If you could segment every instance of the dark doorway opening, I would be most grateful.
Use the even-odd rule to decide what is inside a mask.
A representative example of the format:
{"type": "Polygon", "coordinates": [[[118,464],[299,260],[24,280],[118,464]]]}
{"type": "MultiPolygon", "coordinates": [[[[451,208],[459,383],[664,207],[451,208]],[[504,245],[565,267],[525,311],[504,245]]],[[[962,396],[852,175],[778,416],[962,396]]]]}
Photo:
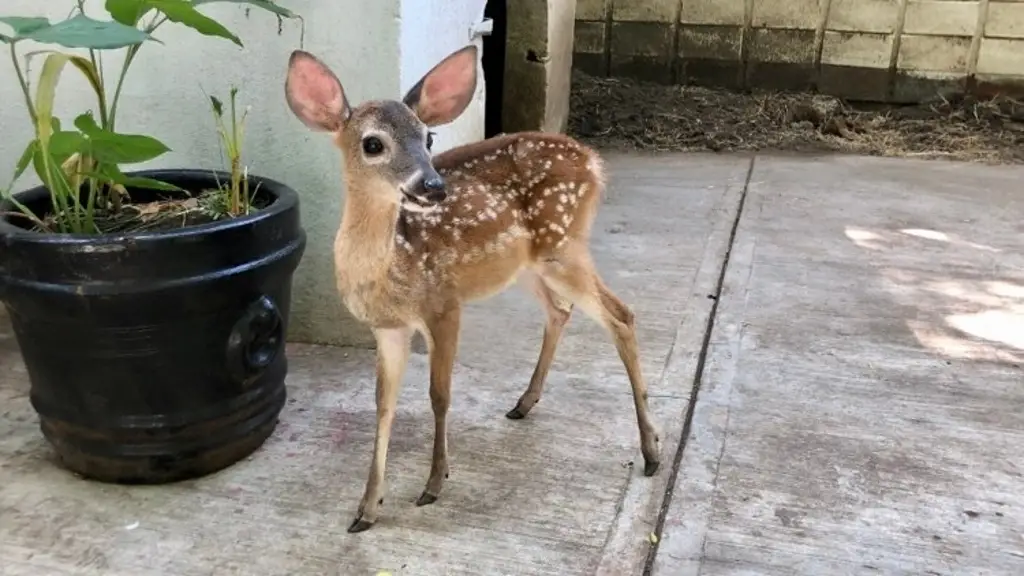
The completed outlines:
{"type": "Polygon", "coordinates": [[[493,29],[490,35],[483,37],[482,42],[483,46],[482,65],[486,87],[485,92],[485,137],[489,138],[502,132],[502,115],[507,26],[507,0],[487,0],[483,14],[485,19],[490,18],[493,22],[493,29]]]}

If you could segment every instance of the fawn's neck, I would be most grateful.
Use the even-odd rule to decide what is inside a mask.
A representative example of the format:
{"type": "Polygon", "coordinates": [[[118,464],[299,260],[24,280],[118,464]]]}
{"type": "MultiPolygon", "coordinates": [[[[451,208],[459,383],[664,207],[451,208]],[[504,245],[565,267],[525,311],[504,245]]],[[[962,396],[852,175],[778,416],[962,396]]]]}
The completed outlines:
{"type": "Polygon", "coordinates": [[[395,202],[390,201],[383,195],[361,190],[354,186],[348,186],[342,222],[336,241],[337,256],[341,259],[347,269],[341,272],[355,276],[373,275],[385,273],[392,263],[394,255],[396,227],[400,206],[395,202]]]}

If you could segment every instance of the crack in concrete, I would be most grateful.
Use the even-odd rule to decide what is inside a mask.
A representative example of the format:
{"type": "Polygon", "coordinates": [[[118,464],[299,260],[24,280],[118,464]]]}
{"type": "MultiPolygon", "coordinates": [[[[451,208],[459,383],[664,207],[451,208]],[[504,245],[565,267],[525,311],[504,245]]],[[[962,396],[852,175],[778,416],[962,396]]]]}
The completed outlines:
{"type": "Polygon", "coordinates": [[[736,215],[732,224],[726,250],[715,286],[714,299],[707,321],[694,374],[692,389],[678,446],[674,455],[665,494],[662,500],[654,532],[658,539],[651,546],[644,565],[643,576],[651,576],[660,545],[666,516],[669,509],[687,441],[691,428],[697,402],[703,379],[703,374],[722,294],[723,287],[739,225],[742,217],[757,156],[751,158],[740,196],[736,215]]]}

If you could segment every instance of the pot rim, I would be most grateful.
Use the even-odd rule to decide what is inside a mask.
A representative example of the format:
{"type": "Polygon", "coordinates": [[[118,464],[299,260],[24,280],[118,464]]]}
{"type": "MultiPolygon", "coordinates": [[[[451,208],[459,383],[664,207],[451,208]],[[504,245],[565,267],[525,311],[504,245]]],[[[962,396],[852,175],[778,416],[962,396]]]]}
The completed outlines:
{"type": "MultiPolygon", "coordinates": [[[[251,188],[257,186],[273,195],[274,199],[270,205],[250,215],[168,230],[97,234],[36,232],[12,224],[6,216],[0,216],[0,237],[7,237],[21,243],[50,244],[77,244],[106,245],[140,241],[183,240],[233,228],[247,226],[257,222],[272,218],[283,212],[297,208],[299,198],[296,191],[284,183],[274,179],[250,173],[246,176],[251,188]]],[[[223,170],[211,170],[196,168],[161,168],[124,172],[130,176],[138,176],[156,179],[171,178],[175,176],[204,176],[215,183],[215,176],[222,181],[230,179],[230,173],[223,170]]],[[[40,196],[49,196],[50,192],[42,184],[13,194],[14,198],[23,201],[40,196]]],[[[0,213],[19,210],[8,200],[3,198],[0,202],[0,213]]]]}

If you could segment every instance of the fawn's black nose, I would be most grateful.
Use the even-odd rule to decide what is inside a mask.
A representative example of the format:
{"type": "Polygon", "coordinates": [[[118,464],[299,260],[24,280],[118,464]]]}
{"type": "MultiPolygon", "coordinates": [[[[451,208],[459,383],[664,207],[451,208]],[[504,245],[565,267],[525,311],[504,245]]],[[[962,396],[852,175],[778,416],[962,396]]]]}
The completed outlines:
{"type": "Polygon", "coordinates": [[[426,193],[425,196],[428,200],[435,202],[440,202],[446,198],[445,185],[445,181],[439,176],[435,176],[427,178],[423,182],[423,187],[426,193]]]}
{"type": "Polygon", "coordinates": [[[445,185],[444,180],[439,176],[435,176],[429,178],[425,180],[423,184],[425,189],[432,191],[443,190],[445,185]]]}

